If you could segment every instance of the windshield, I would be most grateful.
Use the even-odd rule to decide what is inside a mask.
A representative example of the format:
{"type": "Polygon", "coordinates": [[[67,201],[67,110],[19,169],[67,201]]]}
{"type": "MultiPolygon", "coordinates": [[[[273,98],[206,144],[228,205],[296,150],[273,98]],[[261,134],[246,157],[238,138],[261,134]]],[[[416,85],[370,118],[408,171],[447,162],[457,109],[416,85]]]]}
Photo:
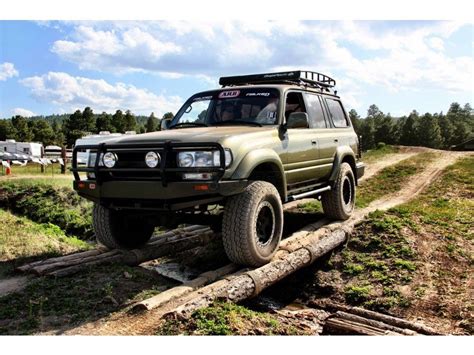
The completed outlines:
{"type": "Polygon", "coordinates": [[[226,124],[233,125],[245,124],[256,125],[273,125],[278,123],[279,92],[275,89],[261,88],[253,88],[236,90],[224,90],[195,95],[189,99],[179,111],[170,126],[201,126],[222,125],[226,124]]]}

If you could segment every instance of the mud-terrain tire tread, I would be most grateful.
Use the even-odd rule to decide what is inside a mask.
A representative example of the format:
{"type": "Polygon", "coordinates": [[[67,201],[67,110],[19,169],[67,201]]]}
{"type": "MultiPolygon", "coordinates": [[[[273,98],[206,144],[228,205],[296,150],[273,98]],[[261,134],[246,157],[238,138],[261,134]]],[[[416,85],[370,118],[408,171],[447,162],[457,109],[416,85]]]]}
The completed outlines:
{"type": "Polygon", "coordinates": [[[281,239],[283,223],[283,209],[278,191],[271,183],[263,181],[252,181],[242,193],[229,198],[225,206],[223,220],[222,231],[224,248],[229,259],[234,263],[256,267],[264,264],[271,260],[277,249],[281,239]],[[252,233],[249,230],[251,224],[249,221],[252,217],[253,210],[258,207],[259,202],[263,198],[268,195],[277,200],[279,205],[275,211],[276,225],[280,224],[281,227],[275,236],[278,240],[275,250],[268,256],[264,260],[252,250],[251,241],[245,237],[252,233]]]}
{"type": "MultiPolygon", "coordinates": [[[[153,233],[146,233],[133,240],[129,240],[125,243],[120,241],[120,237],[114,229],[116,228],[113,214],[115,212],[97,203],[94,203],[93,212],[93,226],[97,241],[103,245],[110,249],[132,249],[144,245],[151,237],[153,233]]],[[[140,231],[130,231],[130,233],[137,233],[140,231]]]]}
{"type": "Polygon", "coordinates": [[[344,162],[340,166],[339,172],[333,186],[331,190],[324,192],[321,197],[321,200],[324,213],[328,218],[338,220],[347,220],[351,215],[355,207],[356,189],[355,179],[354,174],[351,167],[348,163],[344,162]],[[343,179],[347,175],[351,175],[352,187],[354,192],[353,201],[353,206],[351,213],[348,214],[344,209],[343,204],[343,200],[341,192],[342,187],[343,179]]]}

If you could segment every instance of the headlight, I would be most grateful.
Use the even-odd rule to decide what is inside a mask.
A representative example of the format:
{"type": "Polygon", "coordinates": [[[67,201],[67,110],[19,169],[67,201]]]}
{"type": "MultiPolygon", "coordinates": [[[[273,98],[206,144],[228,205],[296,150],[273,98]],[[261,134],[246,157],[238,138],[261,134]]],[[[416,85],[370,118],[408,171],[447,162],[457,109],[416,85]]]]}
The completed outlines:
{"type": "MultiPolygon", "coordinates": [[[[179,152],[178,155],[177,162],[179,167],[220,167],[220,151],[188,151],[186,152],[179,152]]],[[[230,166],[232,162],[232,155],[230,149],[225,149],[225,163],[226,167],[230,166]]]]}
{"type": "Polygon", "coordinates": [[[110,152],[106,152],[108,153],[105,153],[102,159],[104,165],[108,168],[112,168],[116,163],[116,162],[118,159],[115,153],[110,152]]]}
{"type": "Polygon", "coordinates": [[[147,166],[151,168],[155,168],[160,162],[160,155],[155,152],[151,151],[147,153],[145,157],[145,162],[147,166]]]}

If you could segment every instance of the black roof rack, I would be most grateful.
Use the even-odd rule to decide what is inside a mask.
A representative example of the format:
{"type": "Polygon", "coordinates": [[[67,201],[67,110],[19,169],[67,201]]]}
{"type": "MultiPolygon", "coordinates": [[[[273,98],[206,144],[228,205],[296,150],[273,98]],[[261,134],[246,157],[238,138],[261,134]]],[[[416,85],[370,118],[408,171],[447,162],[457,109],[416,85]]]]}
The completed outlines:
{"type": "Polygon", "coordinates": [[[317,72],[307,71],[291,71],[287,72],[268,73],[237,76],[221,77],[219,80],[219,84],[223,86],[230,86],[250,84],[277,83],[295,84],[302,85],[307,85],[318,88],[330,88],[336,86],[336,81],[328,76],[317,72]]]}

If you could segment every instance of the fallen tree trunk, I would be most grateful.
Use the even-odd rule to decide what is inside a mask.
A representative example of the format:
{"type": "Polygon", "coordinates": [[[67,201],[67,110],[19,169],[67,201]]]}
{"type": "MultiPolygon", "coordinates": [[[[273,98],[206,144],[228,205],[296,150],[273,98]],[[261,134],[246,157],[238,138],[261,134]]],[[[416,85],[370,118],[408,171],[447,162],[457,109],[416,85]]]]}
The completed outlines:
{"type": "Polygon", "coordinates": [[[130,250],[114,250],[110,251],[102,248],[64,256],[31,263],[17,268],[20,271],[34,273],[38,275],[45,275],[64,276],[72,274],[91,266],[119,262],[134,266],[146,261],[158,258],[166,255],[194,248],[208,243],[213,239],[218,237],[208,227],[200,226],[192,226],[168,232],[152,238],[152,242],[140,249],[130,250]]]}
{"type": "MultiPolygon", "coordinates": [[[[344,312],[338,311],[332,316],[328,319],[334,319],[351,322],[357,326],[354,329],[354,333],[357,334],[359,326],[368,326],[374,329],[378,329],[382,332],[390,332],[394,334],[407,335],[418,335],[420,334],[412,330],[398,327],[376,320],[344,312]]],[[[350,330],[350,327],[346,327],[346,330],[350,330]]],[[[329,329],[331,328],[331,325],[328,325],[329,329]]]]}
{"type": "Polygon", "coordinates": [[[236,302],[258,295],[264,289],[272,285],[292,273],[310,264],[320,257],[326,254],[346,241],[346,232],[341,229],[332,231],[325,229],[313,234],[314,238],[309,240],[307,244],[288,254],[259,268],[247,272],[231,280],[221,280],[221,286],[216,288],[211,288],[210,293],[201,288],[198,295],[172,311],[171,314],[178,317],[186,317],[196,310],[209,305],[216,299],[225,299],[236,302]]]}
{"type": "Polygon", "coordinates": [[[138,311],[151,310],[171,301],[172,300],[190,293],[196,289],[212,282],[224,276],[231,274],[239,269],[239,266],[235,264],[229,264],[216,270],[206,272],[200,275],[196,278],[190,281],[186,282],[179,286],[174,287],[148,299],[142,301],[134,305],[133,310],[138,311]]]}
{"type": "Polygon", "coordinates": [[[346,335],[370,335],[374,336],[383,335],[402,335],[402,334],[394,332],[388,330],[384,330],[379,328],[345,319],[337,318],[330,318],[325,321],[324,327],[324,332],[329,334],[346,335]]]}
{"type": "Polygon", "coordinates": [[[357,307],[354,307],[328,302],[323,303],[314,301],[309,304],[326,310],[341,311],[345,313],[350,313],[368,319],[376,320],[395,327],[405,329],[411,330],[417,333],[425,335],[443,335],[432,328],[418,322],[412,322],[404,319],[357,307]]]}

